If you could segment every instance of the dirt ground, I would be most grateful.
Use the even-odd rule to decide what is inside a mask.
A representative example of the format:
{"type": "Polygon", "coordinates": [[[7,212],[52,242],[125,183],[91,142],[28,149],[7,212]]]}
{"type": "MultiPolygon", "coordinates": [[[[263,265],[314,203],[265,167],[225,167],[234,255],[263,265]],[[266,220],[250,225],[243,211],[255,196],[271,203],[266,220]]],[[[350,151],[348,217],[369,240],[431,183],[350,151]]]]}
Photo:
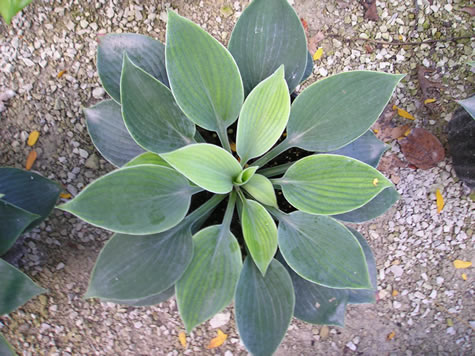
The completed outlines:
{"type": "MultiPolygon", "coordinates": [[[[378,268],[378,302],[373,305],[349,306],[344,328],[310,325],[294,319],[276,355],[472,355],[475,335],[474,269],[458,270],[452,265],[455,259],[475,262],[473,229],[475,204],[467,189],[455,175],[448,153],[446,159],[430,170],[393,167],[384,172],[392,178],[402,198],[385,216],[358,227],[373,248],[378,268]],[[442,191],[446,206],[437,214],[435,189],[442,191]]],[[[8,27],[0,23],[0,92],[10,88],[17,94],[6,103],[7,109],[0,114],[0,165],[23,167],[30,148],[25,144],[28,133],[34,129],[42,132],[37,145],[38,158],[33,170],[61,183],[67,192],[75,195],[88,183],[113,169],[95,149],[88,135],[82,110],[104,98],[95,68],[96,39],[99,34],[115,32],[138,32],[165,41],[166,9],[170,7],[199,24],[224,44],[228,42],[234,23],[249,1],[158,1],[82,0],[70,1],[51,0],[31,3],[8,27]],[[233,11],[222,11],[226,5],[233,11]]],[[[224,321],[219,328],[229,336],[220,348],[209,350],[205,347],[218,331],[208,321],[187,336],[187,349],[179,343],[178,334],[184,330],[174,298],[155,307],[131,308],[82,298],[97,255],[110,234],[56,209],[40,227],[25,235],[7,257],[48,291],[7,316],[0,317],[0,330],[20,355],[247,355],[235,328],[232,307],[222,312],[224,321]]],[[[415,120],[395,119],[415,127],[423,127],[436,135],[447,149],[446,125],[457,105],[454,101],[473,94],[474,75],[465,63],[474,58],[473,18],[461,9],[471,4],[462,0],[430,1],[375,1],[380,20],[372,21],[365,18],[365,9],[358,1],[346,0],[325,1],[293,0],[296,11],[308,24],[308,36],[315,40],[317,34],[323,38],[315,45],[324,49],[322,59],[315,61],[313,74],[303,87],[328,75],[351,69],[365,69],[407,74],[394,95],[393,103],[415,115],[415,120]],[[436,101],[425,106],[417,76],[418,65],[436,69],[431,79],[442,84],[432,92],[436,101]],[[379,41],[401,41],[401,45],[385,45],[379,41]],[[446,40],[454,37],[465,37],[456,41],[446,40]]],[[[387,155],[404,159],[395,139],[387,155]]]]}

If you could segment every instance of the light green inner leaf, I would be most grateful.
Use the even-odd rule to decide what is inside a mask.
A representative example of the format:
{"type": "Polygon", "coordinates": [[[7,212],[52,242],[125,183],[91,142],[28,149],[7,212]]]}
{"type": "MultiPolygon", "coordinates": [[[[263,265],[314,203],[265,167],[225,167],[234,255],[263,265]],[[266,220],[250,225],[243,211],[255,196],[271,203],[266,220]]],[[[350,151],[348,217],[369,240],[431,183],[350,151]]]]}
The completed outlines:
{"type": "Polygon", "coordinates": [[[241,173],[235,178],[234,183],[235,184],[239,186],[245,184],[252,178],[259,167],[255,166],[252,166],[245,169],[243,169],[241,173]]]}
{"type": "Polygon", "coordinates": [[[160,154],[170,165],[194,183],[199,186],[211,192],[219,194],[229,193],[233,187],[233,182],[237,176],[241,173],[242,169],[238,161],[228,152],[218,146],[210,144],[193,144],[168,153],[160,154]]]}
{"type": "Polygon", "coordinates": [[[277,207],[277,201],[275,193],[274,188],[271,181],[266,177],[262,175],[258,174],[254,174],[252,178],[244,185],[243,184],[243,189],[247,191],[251,196],[261,203],[268,206],[277,207]]]}

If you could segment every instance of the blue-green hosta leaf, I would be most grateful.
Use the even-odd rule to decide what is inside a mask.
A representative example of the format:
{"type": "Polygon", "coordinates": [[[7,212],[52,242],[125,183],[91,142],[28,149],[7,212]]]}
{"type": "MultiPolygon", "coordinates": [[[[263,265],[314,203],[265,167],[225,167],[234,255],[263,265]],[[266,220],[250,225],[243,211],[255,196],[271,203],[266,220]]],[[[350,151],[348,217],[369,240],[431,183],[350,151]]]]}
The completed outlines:
{"type": "Polygon", "coordinates": [[[475,96],[473,96],[467,99],[459,100],[456,102],[461,105],[471,116],[474,120],[475,118],[475,96]]]}
{"type": "Polygon", "coordinates": [[[121,103],[120,96],[120,82],[124,52],[127,52],[130,58],[133,62],[167,86],[169,86],[165,63],[165,46],[160,42],[150,37],[138,34],[126,33],[122,34],[109,34],[100,38],[99,43],[97,57],[97,65],[98,73],[104,88],[107,92],[117,103],[121,103]]]}
{"type": "Polygon", "coordinates": [[[121,79],[121,99],[123,119],[128,130],[136,142],[147,150],[157,153],[168,152],[195,142],[193,138],[195,133],[195,125],[185,116],[177,105],[171,91],[166,86],[134,64],[129,58],[125,53],[121,79]]]}
{"type": "Polygon", "coordinates": [[[35,296],[45,292],[45,290],[36,285],[29,277],[5,261],[0,258],[0,316],[10,313],[22,305],[35,296]]]}
{"type": "Polygon", "coordinates": [[[314,67],[313,57],[311,53],[309,52],[307,52],[307,61],[305,69],[305,71],[301,80],[301,83],[308,79],[313,72],[313,65],[314,67]]]}
{"type": "Polygon", "coordinates": [[[371,200],[367,203],[358,209],[342,214],[332,216],[339,220],[347,222],[355,223],[359,223],[371,220],[385,213],[400,197],[399,193],[397,191],[394,187],[388,187],[382,191],[371,200]]]}
{"type": "Polygon", "coordinates": [[[101,299],[106,302],[110,302],[118,304],[132,306],[136,307],[153,306],[165,302],[173,296],[175,292],[175,286],[173,286],[168,289],[158,294],[143,298],[137,299],[122,300],[112,299],[101,299]]]}
{"type": "Polygon", "coordinates": [[[89,223],[116,232],[135,235],[152,234],[168,230],[178,224],[184,217],[189,207],[193,191],[184,177],[177,172],[169,168],[157,165],[141,165],[116,170],[96,180],[90,184],[77,196],[72,200],[57,207],[75,215],[89,223]]]}
{"type": "Polygon", "coordinates": [[[16,354],[10,345],[0,332],[0,355],[5,356],[16,356],[16,354]]]}
{"type": "Polygon", "coordinates": [[[96,297],[105,299],[126,300],[141,299],[159,294],[170,288],[183,274],[191,260],[193,253],[192,237],[189,224],[180,224],[171,229],[160,233],[149,235],[134,236],[122,234],[115,234],[103,248],[93,270],[86,297],[96,297]]]}
{"type": "Polygon", "coordinates": [[[5,0],[0,2],[0,13],[8,25],[11,23],[11,19],[20,11],[32,1],[33,0],[5,0]]]}
{"type": "Polygon", "coordinates": [[[268,151],[277,141],[282,134],[287,124],[290,110],[290,97],[287,85],[284,78],[284,67],[280,66],[274,73],[255,87],[246,99],[242,107],[237,127],[236,148],[242,162],[247,162],[249,159],[257,157],[268,151]]]}
{"type": "Polygon", "coordinates": [[[25,229],[34,221],[38,219],[40,216],[27,211],[0,199],[0,256],[6,253],[25,229]]]}
{"type": "Polygon", "coordinates": [[[242,185],[247,184],[249,180],[253,177],[258,168],[257,166],[253,166],[243,169],[241,172],[234,180],[234,184],[238,185],[238,186],[242,185]]]}
{"type": "Polygon", "coordinates": [[[306,88],[293,102],[287,129],[287,141],[290,147],[298,147],[309,151],[326,152],[338,149],[353,141],[366,132],[378,118],[392,95],[396,86],[403,76],[371,71],[353,71],[339,74],[323,79],[306,88]]]}
{"type": "Polygon", "coordinates": [[[176,284],[176,291],[178,308],[188,333],[196,326],[209,319],[224,308],[232,301],[242,265],[240,248],[236,239],[229,229],[219,225],[215,225],[203,229],[193,236],[194,250],[193,259],[184,274],[176,284]]]}
{"type": "MultiPolygon", "coordinates": [[[[343,326],[344,322],[346,307],[348,300],[348,290],[328,288],[311,282],[301,277],[291,268],[287,264],[279,253],[277,258],[286,268],[290,275],[293,284],[295,295],[295,301],[294,316],[299,319],[309,323],[317,324],[343,326]]],[[[359,292],[366,290],[357,290],[359,292]]]]}
{"type": "Polygon", "coordinates": [[[297,211],[287,215],[280,216],[280,222],[278,230],[278,235],[280,251],[286,261],[293,270],[302,277],[312,282],[331,288],[343,288],[366,289],[371,288],[370,279],[364,253],[357,239],[345,226],[330,217],[318,215],[312,215],[297,211]]]}
{"type": "Polygon", "coordinates": [[[124,167],[128,167],[146,164],[151,164],[163,166],[172,168],[171,167],[165,160],[158,155],[154,153],[150,152],[146,152],[134,158],[130,161],[124,165],[124,167]]]}
{"type": "Polygon", "coordinates": [[[389,146],[385,144],[376,137],[370,129],[367,132],[354,141],[347,145],[337,150],[329,152],[327,153],[342,155],[354,158],[359,160],[375,168],[377,167],[382,156],[389,146]]]}
{"type": "Polygon", "coordinates": [[[241,173],[242,169],[239,163],[231,154],[220,147],[215,145],[202,143],[204,144],[193,144],[168,153],[160,154],[170,165],[194,183],[199,186],[213,193],[222,194],[228,193],[232,190],[233,184],[233,180],[241,173]]]}
{"type": "Polygon", "coordinates": [[[279,345],[285,334],[292,318],[295,302],[295,298],[291,279],[286,269],[277,260],[273,259],[265,275],[262,275],[250,256],[245,260],[236,290],[235,301],[235,311],[237,327],[241,338],[245,346],[254,356],[271,356],[279,345]]]}
{"type": "Polygon", "coordinates": [[[268,205],[273,207],[277,207],[277,202],[275,193],[274,188],[271,182],[268,178],[264,176],[259,174],[255,174],[243,187],[251,196],[264,205],[268,205]]]}
{"type": "Polygon", "coordinates": [[[313,214],[331,215],[344,213],[359,208],[371,200],[385,188],[393,186],[391,182],[378,171],[372,167],[355,159],[343,156],[327,154],[319,154],[305,157],[293,164],[286,172],[283,178],[275,180],[277,184],[281,184],[283,193],[288,202],[301,211],[313,214]]]}
{"type": "Polygon", "coordinates": [[[370,247],[364,237],[357,231],[351,228],[349,228],[358,241],[364,253],[366,259],[366,263],[368,267],[371,284],[372,288],[359,290],[355,289],[348,289],[348,303],[354,304],[373,303],[375,302],[375,297],[377,290],[377,275],[376,262],[373,254],[370,247]]]}
{"type": "Polygon", "coordinates": [[[88,131],[95,146],[104,158],[114,165],[118,167],[122,166],[128,162],[133,158],[145,152],[143,148],[138,145],[130,135],[123,121],[120,105],[113,100],[105,100],[92,107],[84,109],[88,131]]]}
{"type": "Polygon", "coordinates": [[[242,82],[237,65],[231,55],[224,46],[197,25],[172,11],[168,11],[166,50],[166,65],[172,91],[178,104],[188,118],[203,128],[214,131],[221,131],[230,125],[237,119],[244,98],[242,82]]]}
{"type": "Polygon", "coordinates": [[[245,241],[252,258],[262,274],[265,275],[268,267],[272,260],[277,248],[277,228],[274,221],[271,216],[264,207],[257,202],[253,200],[246,199],[243,203],[242,214],[242,230],[245,241]]]}
{"type": "Polygon", "coordinates": [[[307,62],[307,42],[303,27],[299,18],[293,9],[286,0],[254,0],[243,12],[233,30],[229,44],[229,49],[238,64],[243,80],[246,96],[258,84],[273,73],[280,65],[284,64],[286,79],[290,93],[294,90],[301,80],[305,71],[307,62]]]}
{"type": "Polygon", "coordinates": [[[53,208],[59,196],[61,188],[58,184],[38,174],[31,172],[15,168],[4,167],[0,169],[0,191],[3,195],[2,200],[5,201],[31,213],[39,215],[39,217],[30,224],[26,229],[31,229],[45,219],[49,214],[53,208]]]}

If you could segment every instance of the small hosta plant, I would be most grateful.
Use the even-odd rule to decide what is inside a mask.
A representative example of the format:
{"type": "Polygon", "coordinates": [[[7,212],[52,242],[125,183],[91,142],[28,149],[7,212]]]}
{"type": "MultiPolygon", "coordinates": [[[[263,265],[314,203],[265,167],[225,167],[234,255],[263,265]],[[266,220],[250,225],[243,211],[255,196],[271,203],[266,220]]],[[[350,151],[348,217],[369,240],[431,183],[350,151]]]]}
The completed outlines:
{"type": "MultiPolygon", "coordinates": [[[[54,182],[35,173],[8,167],[0,167],[0,257],[6,253],[13,245],[20,235],[36,226],[46,218],[54,207],[60,192],[60,187],[54,182]]],[[[35,296],[45,291],[35,284],[29,277],[7,262],[0,258],[0,316],[8,314],[35,296]]],[[[0,333],[0,355],[15,355],[10,346],[0,333]]]]}
{"type": "MultiPolygon", "coordinates": [[[[93,270],[87,296],[132,305],[148,305],[158,303],[176,294],[178,308],[188,333],[234,301],[237,326],[246,348],[255,355],[271,355],[279,345],[293,316],[311,323],[342,325],[346,304],[372,302],[376,286],[375,263],[368,244],[359,233],[343,225],[341,221],[360,222],[379,216],[397,200],[398,195],[390,181],[375,169],[385,147],[369,130],[384,108],[402,76],[366,71],[347,72],[318,81],[301,92],[291,105],[290,95],[313,67],[307,49],[304,31],[297,15],[285,0],[254,0],[242,14],[233,32],[227,49],[197,25],[172,11],[168,13],[166,44],[138,34],[111,34],[100,39],[96,63],[103,86],[112,98],[85,110],[88,128],[94,144],[104,157],[119,168],[91,183],[74,199],[59,207],[92,224],[116,232],[103,249],[93,270]],[[203,191],[215,194],[189,213],[192,196],[203,191]],[[218,224],[202,225],[215,207],[226,199],[224,216],[212,216],[218,224]],[[302,156],[294,162],[283,161],[280,154],[289,150],[302,156]],[[206,143],[203,137],[211,138],[214,131],[222,144],[206,143]],[[279,155],[281,165],[267,165],[279,155]],[[236,123],[232,128],[236,135],[230,143],[229,128],[236,123]]],[[[192,198],[199,203],[203,193],[192,198]]]]}

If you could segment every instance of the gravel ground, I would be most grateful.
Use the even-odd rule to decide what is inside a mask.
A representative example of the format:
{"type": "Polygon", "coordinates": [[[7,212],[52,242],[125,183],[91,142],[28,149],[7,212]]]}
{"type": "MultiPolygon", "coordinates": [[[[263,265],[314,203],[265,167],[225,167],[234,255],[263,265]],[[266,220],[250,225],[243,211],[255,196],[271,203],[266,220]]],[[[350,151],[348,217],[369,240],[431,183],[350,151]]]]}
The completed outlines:
{"type": "MultiPolygon", "coordinates": [[[[308,325],[294,319],[277,355],[353,354],[368,355],[473,355],[475,318],[473,269],[457,270],[452,263],[456,259],[475,262],[473,224],[475,204],[468,191],[457,178],[448,157],[436,167],[429,170],[394,168],[388,171],[402,198],[384,217],[358,227],[366,236],[375,253],[379,275],[378,302],[374,305],[352,306],[348,308],[345,328],[308,325]],[[435,189],[440,189],[445,201],[445,208],[437,214],[435,189]]],[[[147,1],[145,5],[139,1],[36,1],[15,18],[11,27],[0,24],[0,92],[10,89],[16,94],[5,103],[7,109],[0,114],[0,165],[23,167],[30,148],[26,145],[27,134],[34,129],[42,132],[36,147],[38,158],[33,169],[63,184],[73,196],[89,182],[113,169],[95,150],[87,134],[81,107],[91,105],[105,97],[95,70],[96,39],[98,34],[114,32],[138,32],[163,40],[165,35],[166,8],[171,7],[198,23],[224,43],[228,41],[233,25],[248,1],[147,1]],[[225,4],[232,8],[232,14],[221,10],[225,4]]],[[[187,336],[187,349],[180,345],[177,334],[184,330],[174,299],[153,308],[133,308],[83,299],[91,269],[101,247],[110,235],[60,211],[54,211],[49,219],[23,239],[8,257],[49,291],[8,316],[0,318],[0,329],[18,352],[24,355],[246,355],[235,328],[232,310],[228,309],[187,336]],[[229,336],[225,344],[214,350],[206,350],[209,340],[216,336],[217,326],[229,336]]],[[[473,36],[473,19],[461,9],[471,2],[462,0],[430,1],[375,1],[380,20],[372,22],[364,18],[364,7],[357,1],[345,0],[326,1],[293,0],[296,10],[308,23],[308,36],[314,38],[320,31],[324,38],[316,45],[324,50],[322,58],[315,62],[314,73],[305,85],[325,76],[352,69],[367,69],[408,74],[396,91],[393,102],[416,117],[414,121],[404,123],[431,131],[446,145],[446,124],[457,105],[453,100],[465,98],[474,91],[474,75],[464,63],[474,59],[474,37],[446,42],[447,38],[473,36]],[[417,77],[417,65],[436,68],[431,79],[442,85],[433,95],[437,102],[425,106],[417,77]],[[377,41],[405,41],[405,44],[388,46],[377,41]],[[438,40],[427,44],[412,44],[422,40],[438,40]]],[[[389,156],[403,158],[396,142],[392,142],[389,156]]]]}

